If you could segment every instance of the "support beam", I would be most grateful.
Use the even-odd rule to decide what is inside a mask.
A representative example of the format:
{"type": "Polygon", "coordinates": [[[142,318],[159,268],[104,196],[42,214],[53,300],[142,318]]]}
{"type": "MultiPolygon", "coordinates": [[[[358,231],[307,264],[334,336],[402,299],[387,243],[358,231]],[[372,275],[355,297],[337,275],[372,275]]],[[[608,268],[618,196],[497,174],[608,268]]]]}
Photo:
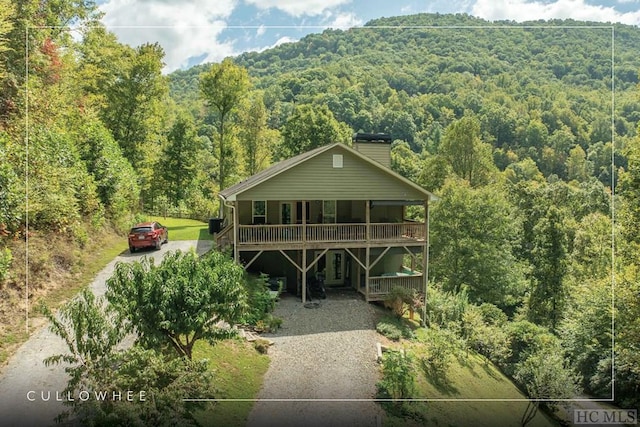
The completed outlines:
{"type": "Polygon", "coordinates": [[[370,268],[374,267],[380,260],[391,248],[392,247],[386,247],[384,250],[369,267],[370,268]]]}
{"type": "MultiPolygon", "coordinates": [[[[306,271],[303,269],[301,269],[302,273],[302,304],[306,303],[306,287],[307,289],[306,282],[306,271]]],[[[307,253],[306,249],[303,248],[302,253],[302,265],[306,267],[306,259],[307,253]]]]}
{"type": "MultiPolygon", "coordinates": [[[[356,274],[357,280],[357,289],[360,293],[361,289],[361,283],[360,279],[361,275],[361,268],[365,268],[364,264],[363,264],[360,262],[358,262],[357,270],[357,276],[356,274]]],[[[361,251],[361,247],[357,249],[358,254],[358,258],[357,256],[358,261],[359,261],[361,251]]]]}
{"type": "Polygon", "coordinates": [[[234,261],[239,264],[239,244],[238,240],[239,230],[239,224],[238,201],[234,201],[232,207],[234,224],[233,225],[233,229],[234,239],[233,237],[234,245],[233,243],[234,261]]]}
{"type": "Polygon", "coordinates": [[[369,299],[369,295],[370,287],[369,283],[370,269],[369,263],[370,253],[370,248],[368,245],[366,248],[365,270],[365,298],[368,303],[369,299]]]}
{"type": "Polygon", "coordinates": [[[244,264],[244,269],[247,270],[252,263],[265,251],[261,250],[245,265],[244,264]]]}
{"type": "MultiPolygon", "coordinates": [[[[293,264],[298,270],[304,274],[304,271],[302,267],[301,267],[286,254],[283,250],[279,250],[279,252],[293,264]]],[[[305,260],[303,256],[303,260],[302,264],[304,265],[305,260]]]]}
{"type": "Polygon", "coordinates": [[[355,261],[363,268],[366,268],[364,264],[360,261],[358,256],[354,255],[354,254],[350,249],[346,248],[344,250],[349,254],[350,254],[355,261]]]}
{"type": "Polygon", "coordinates": [[[319,256],[316,257],[312,263],[308,266],[306,268],[304,272],[306,274],[322,257],[327,253],[329,249],[327,248],[321,252],[319,256]]]}

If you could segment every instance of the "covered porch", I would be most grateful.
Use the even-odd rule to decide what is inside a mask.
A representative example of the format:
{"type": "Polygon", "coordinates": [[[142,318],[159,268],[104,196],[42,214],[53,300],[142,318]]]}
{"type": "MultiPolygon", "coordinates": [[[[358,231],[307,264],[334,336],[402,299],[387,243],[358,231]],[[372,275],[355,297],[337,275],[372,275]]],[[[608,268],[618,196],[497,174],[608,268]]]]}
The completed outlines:
{"type": "Polygon", "coordinates": [[[426,277],[423,273],[425,256],[422,245],[412,246],[365,247],[280,249],[240,250],[240,262],[246,270],[256,273],[265,273],[275,282],[281,282],[285,291],[298,297],[304,302],[316,297],[313,293],[313,284],[317,283],[317,278],[322,278],[322,283],[327,291],[333,288],[352,288],[363,296],[366,301],[383,301],[395,286],[424,295],[426,284],[426,277]]]}

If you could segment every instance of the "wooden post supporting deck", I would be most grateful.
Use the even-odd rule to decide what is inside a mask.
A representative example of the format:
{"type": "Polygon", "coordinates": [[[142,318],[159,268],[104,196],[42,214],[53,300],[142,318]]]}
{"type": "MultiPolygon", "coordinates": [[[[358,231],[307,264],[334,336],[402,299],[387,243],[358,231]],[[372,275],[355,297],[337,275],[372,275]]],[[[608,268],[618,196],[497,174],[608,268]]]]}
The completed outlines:
{"type": "Polygon", "coordinates": [[[306,301],[306,280],[307,282],[306,259],[307,253],[306,248],[303,248],[302,251],[302,303],[304,304],[306,301]]]}

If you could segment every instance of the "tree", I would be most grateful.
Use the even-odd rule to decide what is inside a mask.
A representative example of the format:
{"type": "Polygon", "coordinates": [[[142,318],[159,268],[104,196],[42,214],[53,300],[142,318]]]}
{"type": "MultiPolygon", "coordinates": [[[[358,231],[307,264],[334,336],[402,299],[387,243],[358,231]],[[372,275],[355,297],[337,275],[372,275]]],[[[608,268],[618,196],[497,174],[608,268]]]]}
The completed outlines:
{"type": "Polygon", "coordinates": [[[304,104],[296,107],[294,111],[286,123],[282,132],[283,139],[282,144],[282,157],[287,158],[300,154],[318,147],[337,142],[348,142],[351,133],[346,129],[346,125],[342,124],[335,119],[332,113],[326,105],[314,106],[308,104],[304,104]]]}
{"type": "Polygon", "coordinates": [[[489,144],[483,143],[480,139],[480,126],[479,121],[474,117],[466,116],[452,123],[445,130],[443,140],[439,148],[439,152],[450,164],[454,172],[460,177],[466,180],[473,186],[485,184],[489,181],[490,175],[496,168],[492,161],[491,148],[489,144]]]}
{"type": "Polygon", "coordinates": [[[573,398],[577,391],[576,380],[562,355],[561,348],[551,352],[539,351],[531,355],[517,366],[514,378],[525,387],[530,400],[521,420],[521,426],[526,426],[535,416],[541,400],[546,400],[545,405],[554,408],[554,401],[573,398]]]}
{"type": "Polygon", "coordinates": [[[470,302],[489,302],[504,308],[515,306],[524,289],[524,268],[515,258],[513,251],[519,240],[519,219],[516,212],[498,186],[489,186],[476,189],[470,187],[468,182],[457,179],[448,179],[440,191],[441,200],[434,205],[431,216],[432,250],[431,248],[430,273],[434,280],[443,282],[445,291],[458,292],[467,286],[470,302]]]}
{"type": "MultiPolygon", "coordinates": [[[[218,156],[219,168],[218,179],[220,191],[226,188],[226,179],[229,172],[229,161],[233,154],[230,148],[230,144],[226,138],[231,114],[236,111],[250,87],[249,76],[245,68],[236,65],[232,59],[228,58],[219,64],[212,64],[208,71],[201,74],[199,78],[200,91],[201,95],[216,114],[218,156]]],[[[220,216],[222,216],[224,207],[220,205],[220,216]]]]}
{"type": "Polygon", "coordinates": [[[230,329],[221,323],[234,325],[239,322],[245,309],[247,296],[243,284],[243,268],[221,253],[214,251],[200,258],[192,251],[185,253],[177,251],[166,255],[161,264],[156,267],[148,257],[137,263],[118,263],[114,274],[107,282],[107,298],[138,333],[141,341],[145,346],[170,345],[180,356],[191,359],[194,343],[202,338],[212,343],[231,334],[230,329]]]}
{"type": "Polygon", "coordinates": [[[582,377],[582,385],[591,393],[598,396],[609,396],[611,389],[611,370],[599,372],[601,365],[609,361],[611,357],[612,335],[612,294],[611,282],[609,278],[600,279],[584,279],[575,283],[571,288],[572,297],[564,314],[564,318],[559,326],[558,331],[567,354],[576,370],[582,377]],[[599,377],[599,381],[591,382],[593,377],[599,377]]]}
{"type": "Polygon", "coordinates": [[[246,99],[246,104],[240,113],[240,118],[241,126],[239,134],[240,145],[243,149],[245,162],[244,166],[245,174],[251,176],[264,169],[269,165],[271,156],[271,150],[276,141],[275,140],[273,131],[267,128],[267,117],[268,113],[264,105],[263,92],[254,92],[246,99]]]}
{"type": "Polygon", "coordinates": [[[533,269],[532,274],[534,279],[533,288],[529,297],[529,312],[530,320],[542,325],[548,326],[555,331],[564,311],[567,295],[564,279],[567,272],[567,248],[568,240],[562,212],[554,206],[550,206],[545,214],[534,227],[534,238],[532,254],[533,269]]]}
{"type": "Polygon", "coordinates": [[[586,152],[578,145],[570,150],[566,163],[567,173],[569,180],[585,181],[590,177],[593,172],[593,163],[587,160],[586,152]]]}
{"type": "Polygon", "coordinates": [[[159,162],[159,172],[166,190],[166,195],[173,206],[176,206],[185,199],[186,191],[195,177],[196,173],[196,162],[198,146],[196,136],[196,130],[192,118],[185,113],[179,113],[167,137],[167,144],[163,150],[162,156],[159,162]]]}
{"type": "MultiPolygon", "coordinates": [[[[13,28],[12,18],[14,12],[12,2],[9,0],[0,0],[0,54],[3,55],[11,49],[6,36],[10,33],[13,28]]],[[[6,64],[0,62],[0,83],[6,76],[6,64]]]]}
{"type": "Polygon", "coordinates": [[[154,143],[152,136],[160,131],[159,109],[162,101],[168,93],[168,87],[166,79],[161,73],[164,54],[163,49],[158,43],[141,45],[132,52],[129,60],[118,74],[116,79],[107,91],[107,106],[102,112],[102,119],[112,133],[114,138],[120,146],[124,155],[137,170],[150,166],[149,154],[156,151],[147,145],[154,143]]]}
{"type": "Polygon", "coordinates": [[[71,407],[71,411],[61,413],[55,420],[62,421],[73,413],[75,421],[85,425],[156,425],[161,426],[179,425],[196,426],[193,415],[196,409],[203,409],[202,403],[184,401],[185,396],[208,396],[211,392],[211,375],[207,371],[206,362],[196,362],[180,358],[169,359],[153,350],[145,350],[135,346],[125,350],[121,349],[126,330],[123,323],[124,319],[100,298],[96,298],[90,290],[85,289],[79,296],[62,307],[56,316],[45,306],[44,313],[51,324],[50,329],[64,340],[69,352],[45,358],[45,365],[65,364],[65,371],[70,377],[64,391],[66,395],[73,396],[64,403],[71,407]],[[99,399],[99,393],[109,393],[112,389],[132,391],[132,401],[124,400],[99,399]],[[80,393],[91,393],[86,400],[80,393]]]}

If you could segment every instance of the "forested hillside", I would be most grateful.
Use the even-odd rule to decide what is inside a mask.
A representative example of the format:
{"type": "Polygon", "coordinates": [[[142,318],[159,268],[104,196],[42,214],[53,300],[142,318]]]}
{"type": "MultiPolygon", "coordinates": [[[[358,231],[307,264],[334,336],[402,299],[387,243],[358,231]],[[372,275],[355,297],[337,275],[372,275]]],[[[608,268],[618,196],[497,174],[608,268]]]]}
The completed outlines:
{"type": "MultiPolygon", "coordinates": [[[[25,289],[25,245],[28,223],[31,240],[64,241],[72,249],[63,256],[53,247],[32,252],[30,266],[32,289],[46,289],[54,265],[72,272],[75,267],[73,252],[90,244],[97,229],[124,232],[141,212],[177,213],[204,219],[218,214],[217,191],[282,159],[326,143],[349,142],[353,132],[388,132],[393,136],[392,168],[441,197],[431,216],[431,288],[440,295],[464,300],[472,306],[465,324],[473,324],[478,348],[515,377],[547,351],[563,353],[556,362],[590,394],[609,397],[614,379],[618,403],[637,408],[640,383],[640,284],[637,261],[640,255],[640,118],[639,59],[640,33],[637,27],[616,25],[612,68],[612,28],[606,25],[573,21],[489,22],[464,15],[418,15],[379,19],[349,31],[329,30],[275,48],[163,75],[163,48],[158,44],[127,47],[98,22],[99,16],[93,2],[0,0],[0,291],[5,301],[18,301],[25,289]],[[80,38],[58,27],[76,24],[80,38]],[[611,332],[611,314],[616,316],[615,349],[611,332]]],[[[2,335],[15,326],[18,303],[2,305],[2,335]]],[[[522,386],[532,379],[521,375],[522,386]]]]}

